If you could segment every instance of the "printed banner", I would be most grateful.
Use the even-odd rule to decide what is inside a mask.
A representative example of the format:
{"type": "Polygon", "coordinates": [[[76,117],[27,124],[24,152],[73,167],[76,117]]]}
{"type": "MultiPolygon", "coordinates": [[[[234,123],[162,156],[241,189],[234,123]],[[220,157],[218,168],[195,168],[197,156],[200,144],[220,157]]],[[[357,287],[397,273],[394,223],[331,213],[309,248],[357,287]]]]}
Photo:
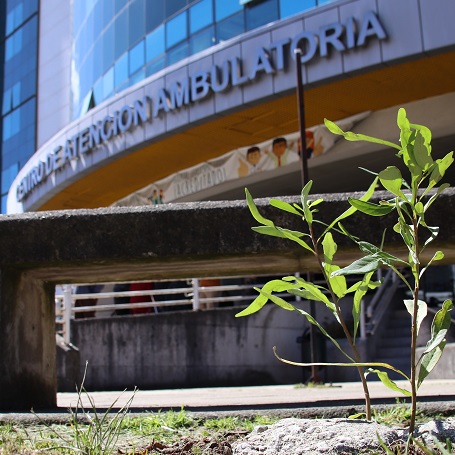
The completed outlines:
{"type": "MultiPolygon", "coordinates": [[[[299,160],[301,151],[300,133],[296,132],[260,143],[233,150],[219,157],[178,172],[166,178],[149,185],[119,201],[112,206],[132,206],[156,204],[161,204],[176,201],[184,197],[235,179],[240,179],[256,173],[265,173],[299,160]]],[[[306,130],[306,153],[309,160],[328,152],[334,145],[338,137],[329,132],[324,125],[318,125],[306,130]]],[[[370,113],[367,112],[336,122],[344,130],[350,130],[354,124],[367,117],[370,113]]]]}

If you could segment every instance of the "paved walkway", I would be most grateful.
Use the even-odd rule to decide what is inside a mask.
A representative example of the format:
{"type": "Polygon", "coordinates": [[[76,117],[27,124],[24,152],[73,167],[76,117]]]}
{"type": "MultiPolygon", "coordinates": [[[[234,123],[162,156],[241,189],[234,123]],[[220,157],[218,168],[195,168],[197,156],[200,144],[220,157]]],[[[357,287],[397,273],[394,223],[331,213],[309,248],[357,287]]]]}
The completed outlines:
{"type": "MultiPolygon", "coordinates": [[[[135,395],[131,404],[131,408],[137,410],[161,410],[173,409],[178,410],[183,407],[188,410],[199,411],[241,410],[256,409],[275,409],[338,406],[343,406],[362,403],[363,399],[363,391],[360,383],[338,383],[320,387],[299,387],[292,385],[241,387],[223,387],[184,389],[138,391],[135,395]]],[[[420,401],[441,402],[455,401],[455,379],[453,380],[426,380],[419,390],[420,401]]],[[[93,399],[97,409],[108,408],[116,401],[115,408],[122,406],[132,397],[132,390],[122,392],[92,392],[88,395],[93,399]]],[[[372,402],[377,404],[394,403],[396,398],[404,399],[402,395],[387,388],[378,381],[370,381],[369,385],[372,402]]],[[[77,405],[77,393],[58,393],[57,400],[59,409],[77,405]]],[[[88,397],[83,394],[82,398],[84,406],[88,406],[88,397]]],[[[402,388],[407,386],[406,382],[397,381],[402,388]]]]}

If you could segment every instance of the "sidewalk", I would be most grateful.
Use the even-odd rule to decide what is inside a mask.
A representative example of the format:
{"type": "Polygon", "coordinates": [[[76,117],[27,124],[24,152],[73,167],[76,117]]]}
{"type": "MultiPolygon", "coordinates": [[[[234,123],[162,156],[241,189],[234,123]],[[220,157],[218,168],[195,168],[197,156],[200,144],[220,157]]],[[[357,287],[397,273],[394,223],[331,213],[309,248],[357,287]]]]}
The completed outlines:
{"type": "MultiPolygon", "coordinates": [[[[364,398],[361,382],[329,384],[322,387],[300,387],[293,385],[282,385],[239,387],[221,387],[207,388],[137,391],[129,408],[138,412],[148,410],[153,411],[170,409],[179,410],[183,407],[187,410],[207,412],[207,411],[298,408],[336,406],[345,406],[361,404],[364,398]]],[[[455,400],[455,379],[453,380],[426,380],[419,390],[419,401],[444,402],[455,400]]],[[[88,393],[93,398],[96,409],[107,409],[117,400],[114,407],[118,408],[124,405],[132,396],[132,391],[128,390],[124,392],[117,391],[88,393]]],[[[396,397],[403,400],[404,396],[387,388],[379,381],[369,381],[370,396],[373,404],[382,404],[395,403],[396,397]]],[[[76,393],[58,393],[57,400],[59,411],[76,406],[78,397],[76,393]]],[[[89,406],[88,397],[82,394],[82,399],[84,406],[89,406]]],[[[407,384],[403,381],[397,381],[398,386],[405,388],[407,384]]]]}

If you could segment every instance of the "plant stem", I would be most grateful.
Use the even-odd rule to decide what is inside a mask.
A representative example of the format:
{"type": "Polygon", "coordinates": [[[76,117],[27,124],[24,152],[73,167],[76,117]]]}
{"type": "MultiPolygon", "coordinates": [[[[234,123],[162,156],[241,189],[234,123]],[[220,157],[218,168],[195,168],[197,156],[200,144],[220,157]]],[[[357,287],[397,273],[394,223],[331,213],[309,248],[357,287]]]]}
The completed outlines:
{"type": "Polygon", "coordinates": [[[417,396],[416,373],[416,357],[417,335],[417,325],[418,305],[420,285],[419,273],[420,269],[419,265],[418,246],[418,222],[414,216],[413,222],[414,238],[414,250],[417,260],[415,264],[414,277],[415,275],[415,284],[413,294],[413,302],[414,302],[412,318],[411,341],[411,369],[410,373],[411,391],[411,397],[412,401],[411,406],[411,417],[409,429],[409,434],[412,435],[415,425],[417,406],[417,396]]]}
{"type": "MultiPolygon", "coordinates": [[[[333,290],[318,251],[318,242],[317,238],[314,234],[312,224],[309,224],[309,231],[313,244],[314,254],[329,290],[331,295],[332,300],[335,306],[336,312],[343,331],[346,338],[351,347],[356,364],[362,361],[354,341],[344,319],[339,306],[339,300],[333,290]]],[[[365,411],[367,420],[371,420],[371,403],[369,390],[363,367],[356,367],[358,371],[362,385],[365,398],[365,411]]]]}

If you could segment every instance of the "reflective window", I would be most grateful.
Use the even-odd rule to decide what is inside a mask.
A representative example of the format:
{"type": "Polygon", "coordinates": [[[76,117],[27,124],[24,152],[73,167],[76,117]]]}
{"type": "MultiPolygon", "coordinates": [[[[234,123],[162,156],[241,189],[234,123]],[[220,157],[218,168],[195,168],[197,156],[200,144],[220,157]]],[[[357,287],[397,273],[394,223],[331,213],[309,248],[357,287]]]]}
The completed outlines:
{"type": "Polygon", "coordinates": [[[96,39],[101,33],[104,28],[103,13],[103,1],[99,0],[95,3],[93,16],[94,20],[94,38],[96,39]]]}
{"type": "Polygon", "coordinates": [[[150,61],[165,51],[165,31],[164,24],[155,30],[146,37],[146,60],[150,61]]]}
{"type": "Polygon", "coordinates": [[[94,62],[93,69],[93,79],[96,80],[101,77],[101,76],[103,72],[103,43],[101,39],[98,39],[95,44],[93,51],[93,58],[94,62]]]}
{"type": "Polygon", "coordinates": [[[103,72],[105,72],[114,61],[114,24],[111,24],[104,33],[102,37],[103,49],[103,72]]]}
{"type": "Polygon", "coordinates": [[[114,83],[116,88],[122,84],[124,80],[128,78],[128,54],[123,55],[115,64],[114,69],[114,83]]]}
{"type": "Polygon", "coordinates": [[[21,110],[17,109],[10,114],[5,116],[3,119],[3,141],[6,141],[16,134],[20,132],[20,111],[21,110]]]}
{"type": "Polygon", "coordinates": [[[149,62],[146,67],[146,73],[145,77],[147,77],[161,70],[165,67],[165,56],[163,55],[149,62]]]}
{"type": "Polygon", "coordinates": [[[170,65],[179,61],[188,56],[188,50],[189,46],[187,41],[184,42],[167,51],[167,64],[170,65]]]}
{"type": "Polygon", "coordinates": [[[1,178],[1,192],[4,193],[8,192],[9,188],[14,180],[19,170],[19,167],[17,162],[13,164],[6,168],[2,169],[1,178]]]}
{"type": "Polygon", "coordinates": [[[202,0],[193,6],[189,9],[190,29],[190,35],[213,23],[213,5],[212,0],[202,0]]]}
{"type": "Polygon", "coordinates": [[[114,89],[114,67],[113,67],[104,75],[103,80],[103,99],[105,99],[111,95],[113,93],[114,89]]]}
{"type": "Polygon", "coordinates": [[[145,13],[144,0],[133,0],[129,5],[129,46],[133,45],[140,39],[144,36],[145,32],[145,13]]]}
{"type": "Polygon", "coordinates": [[[93,98],[94,96],[95,105],[99,104],[105,99],[104,94],[104,86],[103,82],[105,77],[101,77],[94,85],[93,90],[93,98]]]}
{"type": "Polygon", "coordinates": [[[165,17],[169,17],[183,8],[187,5],[187,0],[166,0],[165,3],[165,17]]]}
{"type": "Polygon", "coordinates": [[[115,0],[115,12],[117,13],[127,4],[127,0],[115,0]]]}
{"type": "Polygon", "coordinates": [[[142,69],[138,71],[130,77],[130,78],[127,85],[132,86],[141,81],[145,78],[145,70],[143,67],[142,69]]]}
{"type": "Polygon", "coordinates": [[[258,3],[254,3],[250,5],[246,5],[245,11],[246,21],[246,30],[252,30],[261,26],[277,20],[278,18],[278,0],[264,0],[258,3]]]}
{"type": "Polygon", "coordinates": [[[114,2],[111,0],[97,0],[103,3],[102,14],[102,18],[103,28],[105,28],[109,23],[112,19],[114,15],[114,2]]]}
{"type": "Polygon", "coordinates": [[[244,16],[243,11],[234,15],[223,21],[219,22],[216,26],[216,34],[218,42],[223,42],[244,32],[245,27],[244,22],[244,16]]]}
{"type": "Polygon", "coordinates": [[[38,0],[10,0],[6,2],[6,35],[9,35],[11,33],[29,18],[30,16],[38,11],[38,0]]]}
{"type": "Polygon", "coordinates": [[[315,7],[316,0],[280,0],[280,17],[283,18],[293,15],[305,10],[315,7]]]}
{"type": "Polygon", "coordinates": [[[187,12],[185,11],[172,19],[166,23],[166,47],[169,48],[173,46],[183,40],[187,37],[187,12]]]}
{"type": "Polygon", "coordinates": [[[189,52],[191,56],[192,55],[210,47],[215,44],[215,32],[214,25],[196,34],[191,35],[190,42],[190,48],[189,52]]]}
{"type": "Polygon", "coordinates": [[[239,11],[243,11],[243,7],[238,0],[215,0],[215,9],[216,21],[219,21],[239,11]]]}
{"type": "Polygon", "coordinates": [[[6,40],[5,53],[5,61],[7,62],[20,52],[22,48],[23,44],[23,29],[19,29],[11,36],[6,40]]]}
{"type": "Polygon", "coordinates": [[[128,10],[126,9],[116,18],[114,28],[114,39],[115,37],[114,46],[114,58],[116,59],[120,57],[127,50],[128,46],[128,10]]]}
{"type": "Polygon", "coordinates": [[[129,51],[129,74],[133,74],[140,68],[144,65],[145,61],[145,51],[144,40],[142,40],[134,47],[129,51]]]}
{"type": "Polygon", "coordinates": [[[146,9],[145,8],[146,28],[146,32],[150,32],[163,23],[165,18],[165,0],[155,0],[153,1],[147,1],[145,5],[146,9]]]}

